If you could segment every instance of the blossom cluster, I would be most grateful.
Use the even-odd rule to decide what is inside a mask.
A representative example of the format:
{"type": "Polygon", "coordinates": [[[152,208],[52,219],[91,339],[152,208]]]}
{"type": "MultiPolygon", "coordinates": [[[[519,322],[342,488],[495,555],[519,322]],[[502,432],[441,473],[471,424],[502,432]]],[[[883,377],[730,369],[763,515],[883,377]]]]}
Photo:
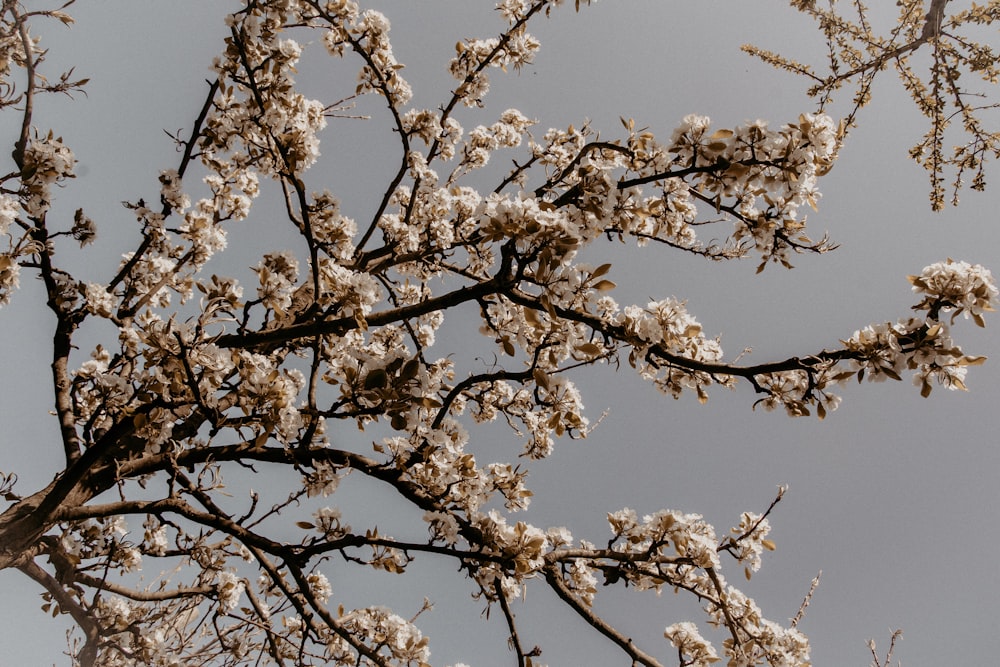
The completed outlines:
{"type": "Polygon", "coordinates": [[[722,361],[723,353],[719,339],[706,337],[696,319],[689,314],[684,303],[673,298],[650,302],[646,307],[628,306],[621,312],[604,316],[614,324],[623,326],[633,340],[634,351],[629,360],[645,378],[652,380],[658,389],[677,398],[686,390],[694,390],[702,402],[706,399],[705,387],[715,384],[731,386],[733,379],[669,364],[661,364],[650,360],[648,352],[655,347],[659,356],[663,352],[700,362],[717,363],[722,361]]]}
{"type": "Polygon", "coordinates": [[[137,545],[127,539],[129,533],[127,523],[122,517],[118,516],[100,520],[87,520],[68,525],[61,532],[58,538],[60,546],[68,556],[79,561],[91,560],[104,561],[110,567],[116,568],[123,573],[132,572],[142,569],[142,553],[137,545]]]}
{"type": "Polygon", "coordinates": [[[76,159],[72,150],[62,142],[62,138],[54,138],[50,133],[47,137],[34,139],[28,142],[24,152],[22,174],[22,185],[27,195],[21,199],[22,206],[29,217],[36,219],[43,217],[49,208],[52,198],[51,187],[73,177],[76,159]]]}
{"type": "Polygon", "coordinates": [[[919,276],[909,276],[914,292],[923,295],[922,301],[915,306],[915,310],[929,310],[929,316],[936,319],[938,311],[953,312],[952,320],[959,315],[973,318],[977,325],[984,326],[983,313],[993,311],[998,295],[998,290],[991,272],[980,265],[971,265],[966,262],[957,262],[949,259],[945,262],[939,262],[924,268],[919,276]]]}
{"type": "MultiPolygon", "coordinates": [[[[417,664],[426,664],[430,656],[429,641],[415,625],[384,607],[373,606],[351,611],[339,619],[342,628],[353,635],[378,646],[386,648],[390,659],[396,664],[402,665],[417,664]]],[[[330,638],[328,652],[337,665],[346,665],[355,664],[354,651],[348,642],[339,634],[330,638]]]]}
{"type": "Polygon", "coordinates": [[[478,126],[469,132],[469,138],[465,143],[463,151],[462,164],[465,169],[473,169],[483,167],[488,163],[490,155],[501,147],[516,147],[520,145],[525,132],[534,122],[515,109],[508,109],[500,117],[498,121],[489,126],[478,126]]]}
{"type": "Polygon", "coordinates": [[[759,120],[729,129],[723,128],[711,131],[711,120],[707,116],[689,115],[675,128],[669,142],[659,143],[651,133],[631,130],[628,145],[631,155],[630,165],[641,176],[656,174],[666,179],[675,174],[685,174],[684,178],[665,180],[662,199],[642,202],[625,209],[631,214],[622,221],[622,228],[645,238],[663,238],[684,248],[699,249],[690,226],[698,213],[690,192],[696,190],[699,198],[728,213],[735,225],[728,243],[737,249],[749,244],[762,256],[763,262],[774,261],[789,266],[789,253],[805,250],[824,250],[825,244],[812,242],[804,233],[806,220],[799,212],[804,205],[815,209],[820,196],[817,179],[828,172],[836,158],[842,132],[829,116],[804,114],[796,121],[772,131],[766,122],[759,120]]]}
{"type": "MultiPolygon", "coordinates": [[[[509,66],[517,70],[523,66],[531,63],[540,46],[538,40],[522,29],[504,34],[504,38],[470,39],[456,43],[456,55],[449,63],[450,74],[460,82],[456,93],[466,106],[482,106],[490,87],[488,74],[484,71],[487,67],[502,68],[509,66]]],[[[518,11],[508,5],[506,13],[511,16],[518,11]]]]}
{"type": "MultiPolygon", "coordinates": [[[[645,553],[660,552],[673,555],[700,568],[714,568],[720,565],[719,557],[717,552],[718,542],[712,527],[698,514],[686,514],[671,510],[665,510],[644,516],[640,522],[635,511],[629,508],[608,514],[608,521],[615,536],[614,550],[624,553],[645,553]]],[[[639,586],[650,586],[648,581],[644,584],[636,582],[639,586]]],[[[652,581],[653,586],[659,585],[652,581]]]]}
{"type": "Polygon", "coordinates": [[[4,253],[0,255],[0,306],[9,303],[12,293],[17,290],[20,284],[20,266],[15,256],[4,253]]]}
{"type": "MultiPolygon", "coordinates": [[[[20,190],[15,197],[5,193],[0,195],[0,236],[9,236],[8,248],[0,251],[0,307],[9,302],[12,295],[20,286],[20,258],[35,255],[48,250],[30,233],[31,225],[24,225],[20,235],[12,231],[12,225],[16,225],[19,215],[23,212],[34,224],[44,220],[52,201],[52,187],[64,184],[67,179],[73,178],[76,158],[72,150],[50,132],[45,136],[37,136],[27,141],[23,151],[20,178],[20,190]]],[[[2,45],[7,42],[0,35],[0,70],[6,69],[9,64],[3,60],[2,45]]]]}
{"type": "Polygon", "coordinates": [[[284,7],[271,3],[256,6],[229,22],[235,37],[229,40],[226,52],[217,59],[214,66],[221,82],[228,78],[232,85],[222,85],[213,102],[213,110],[206,119],[205,148],[211,150],[202,159],[209,162],[214,156],[234,151],[243,168],[252,164],[266,174],[299,173],[313,164],[319,156],[319,132],[326,126],[325,105],[295,91],[293,72],[301,54],[301,46],[293,40],[282,36],[284,23],[289,20],[303,20],[303,7],[297,2],[288,2],[284,7]]]}
{"type": "Polygon", "coordinates": [[[667,627],[664,632],[664,637],[674,645],[685,658],[683,663],[695,667],[708,667],[720,659],[713,646],[702,637],[694,623],[688,622],[679,622],[667,627]]]}

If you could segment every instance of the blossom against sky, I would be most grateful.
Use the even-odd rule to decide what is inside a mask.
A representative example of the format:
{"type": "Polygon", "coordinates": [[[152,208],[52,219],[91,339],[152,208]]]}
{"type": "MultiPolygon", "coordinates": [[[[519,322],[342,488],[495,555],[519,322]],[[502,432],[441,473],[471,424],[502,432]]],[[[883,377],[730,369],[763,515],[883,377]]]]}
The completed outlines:
{"type": "MultiPolygon", "coordinates": [[[[885,392],[848,391],[847,401],[821,427],[749,411],[750,393],[714,394],[705,408],[689,398],[676,403],[624,378],[583,387],[583,398],[595,416],[611,408],[591,437],[534,471],[532,521],[547,526],[569,504],[597,518],[619,506],[641,506],[640,515],[666,505],[698,510],[722,526],[752,498],[765,505],[776,483],[792,488],[774,521],[779,548],[762,575],[765,589],[791,616],[817,568],[826,574],[803,626],[813,639],[816,664],[864,661],[863,640],[897,624],[910,631],[904,654],[906,665],[933,664],[963,649],[993,656],[980,587],[922,576],[939,562],[925,544],[928,523],[973,542],[995,503],[987,474],[995,457],[985,420],[996,383],[988,365],[969,385],[973,393],[936,392],[930,402],[922,402],[911,387],[893,386],[885,392]],[[610,488],[609,477],[637,480],[623,489],[610,488]],[[922,638],[945,636],[937,645],[922,638]],[[938,628],[954,622],[950,634],[938,628]]],[[[818,213],[809,208],[809,177],[783,205],[810,211],[809,225],[830,230],[842,250],[824,257],[794,256],[795,274],[770,269],[754,278],[756,263],[714,271],[683,259],[669,264],[612,262],[615,283],[638,285],[635,303],[651,303],[641,316],[682,318],[681,311],[695,313],[706,345],[720,332],[727,350],[754,345],[753,359],[766,360],[790,347],[806,351],[844,339],[865,344],[864,324],[892,314],[906,315],[911,298],[905,278],[927,265],[939,267],[913,282],[919,289],[948,289],[949,280],[976,280],[975,262],[997,265],[989,250],[996,247],[988,212],[971,206],[934,221],[926,211],[922,181],[909,170],[897,136],[909,128],[901,105],[875,106],[849,142],[835,171],[826,176],[818,213]],[[933,265],[949,256],[973,262],[933,265]]],[[[750,118],[768,117],[776,128],[809,108],[801,97],[791,106],[785,96],[796,84],[741,59],[735,48],[756,23],[732,19],[716,40],[733,46],[706,54],[703,42],[667,44],[642,28],[666,25],[703,25],[720,34],[717,17],[637,1],[634,9],[602,5],[543,24],[543,50],[518,78],[491,71],[491,102],[507,95],[495,112],[515,105],[544,128],[626,113],[665,136],[689,113],[711,114],[714,127],[756,126],[750,118]],[[615,61],[616,50],[585,46],[607,41],[607,25],[627,30],[635,58],[615,61]],[[650,66],[650,53],[675,68],[650,66]]],[[[145,175],[114,179],[117,159],[103,162],[110,136],[80,137],[88,115],[65,118],[66,136],[90,178],[108,173],[85,208],[103,213],[99,228],[112,239],[134,233],[118,202],[171,189],[158,179],[172,148],[156,128],[142,128],[162,141],[163,164],[150,164],[145,175]]],[[[444,75],[444,59],[423,64],[426,23],[405,4],[393,17],[394,56],[407,63],[406,78],[410,85],[444,75]]],[[[128,80],[123,72],[79,102],[99,117],[133,100],[109,94],[128,80]]],[[[464,37],[474,29],[460,9],[445,3],[435,30],[464,37]]],[[[340,135],[330,128],[329,150],[363,156],[365,128],[340,135]]],[[[673,627],[668,640],[697,649],[697,636],[651,610],[653,632],[673,627]]],[[[323,132],[304,101],[287,119],[289,131],[323,132]]],[[[195,106],[172,92],[166,128],[186,123],[195,106]]],[[[211,251],[222,241],[203,231],[195,203],[184,230],[211,251]]],[[[95,46],[102,42],[83,30],[116,24],[84,11],[70,39],[82,34],[95,46]]],[[[365,181],[340,174],[330,182],[337,192],[365,192],[365,181]]],[[[370,306],[369,289],[358,283],[339,296],[356,300],[359,312],[370,306]]],[[[96,47],[65,50],[83,68],[96,47]]],[[[198,86],[206,71],[203,61],[186,70],[198,86]]],[[[375,152],[368,160],[350,160],[360,173],[379,161],[375,152]]],[[[118,137],[140,130],[131,123],[114,128],[118,137]]],[[[304,135],[301,165],[314,159],[304,135]]],[[[104,312],[102,295],[93,291],[93,311],[104,312]]],[[[505,131],[499,128],[481,133],[486,144],[505,131]]],[[[344,201],[345,216],[357,216],[355,201],[344,201]]],[[[257,268],[281,276],[279,261],[257,268]]],[[[119,59],[119,68],[138,67],[136,58],[119,59]]],[[[966,309],[974,317],[981,306],[974,297],[966,309]]],[[[89,267],[94,281],[105,277],[97,266],[89,267]]],[[[155,90],[164,82],[142,73],[155,90]]],[[[454,37],[437,41],[453,52],[454,37]]],[[[891,325],[871,335],[893,335],[891,325]]],[[[437,645],[444,661],[452,648],[437,645]]],[[[604,536],[605,526],[592,526],[594,535],[604,536]]],[[[60,196],[71,200],[72,182],[60,196]]],[[[127,39],[145,35],[137,26],[127,39]]],[[[182,31],[190,15],[177,17],[182,31]]],[[[674,195],[683,211],[684,192],[674,195]]],[[[162,275],[172,267],[150,267],[162,275]]]]}

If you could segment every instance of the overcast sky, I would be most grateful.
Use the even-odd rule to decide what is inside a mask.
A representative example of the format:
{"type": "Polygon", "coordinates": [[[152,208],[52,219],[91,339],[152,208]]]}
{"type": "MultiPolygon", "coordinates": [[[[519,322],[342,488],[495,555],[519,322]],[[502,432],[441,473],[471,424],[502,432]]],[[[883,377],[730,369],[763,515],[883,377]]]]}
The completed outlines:
{"type": "MultiPolygon", "coordinates": [[[[905,667],[995,663],[1000,651],[1000,575],[991,560],[1000,546],[996,523],[1000,497],[995,477],[1000,464],[994,421],[1000,389],[1000,319],[991,318],[986,332],[960,321],[955,336],[969,353],[989,355],[991,362],[970,372],[968,393],[937,389],[926,401],[909,382],[846,387],[842,407],[822,422],[751,410],[752,390],[713,391],[708,405],[662,396],[625,369],[588,371],[580,381],[591,419],[608,414],[589,439],[560,443],[552,459],[531,465],[530,486],[536,495],[526,519],[541,527],[567,525],[578,539],[606,540],[606,513],[628,505],[643,514],[663,508],[702,513],[721,532],[737,522],[741,510],[763,511],[781,483],[791,488],[771,519],[778,548],[744,590],[776,621],[792,617],[819,569],[823,579],[801,628],[810,636],[815,666],[868,665],[867,638],[885,644],[892,628],[905,630],[897,655],[905,667]]],[[[905,276],[948,256],[1000,269],[1000,232],[996,215],[1000,172],[986,194],[966,193],[959,209],[930,213],[925,174],[905,157],[925,126],[898,84],[887,76],[876,87],[876,102],[864,112],[835,169],[819,183],[824,197],[808,221],[816,235],[827,229],[841,249],[826,256],[798,256],[791,272],[772,267],[756,276],[754,260],[722,266],[659,250],[606,249],[622,303],[674,296],[684,298],[709,335],[719,334],[730,359],[749,346],[754,363],[817,352],[867,324],[905,317],[914,301],[905,276]]],[[[575,15],[569,6],[533,26],[543,45],[536,63],[516,77],[493,74],[493,91],[480,115],[463,113],[462,125],[489,124],[505,108],[517,107],[544,129],[590,120],[606,140],[621,137],[621,115],[665,138],[685,113],[708,114],[719,127],[762,117],[779,126],[814,108],[803,93],[805,82],[771,70],[738,51],[745,42],[807,58],[822,46],[809,22],[778,0],[676,2],[626,0],[600,3],[575,15]]],[[[82,206],[99,225],[100,241],[92,253],[65,256],[82,280],[104,280],[139,236],[130,215],[118,202],[156,197],[158,172],[177,163],[166,131],[187,128],[200,107],[211,58],[220,49],[227,2],[104,0],[70,7],[78,23],[70,30],[55,23],[34,28],[50,51],[47,73],[76,65],[76,75],[91,78],[87,97],[43,100],[35,124],[63,136],[79,158],[79,178],[58,194],[63,212],[82,206]]],[[[0,400],[0,470],[20,475],[19,491],[26,495],[51,480],[61,457],[50,409],[46,354],[49,321],[40,305],[38,284],[24,271],[21,291],[0,314],[0,365],[7,379],[0,400]]],[[[438,607],[421,619],[437,666],[462,661],[479,667],[512,664],[499,618],[477,621],[480,605],[466,601],[473,588],[447,564],[421,563],[412,577],[347,579],[329,571],[336,595],[383,604],[398,596],[402,615],[426,594],[438,607]]],[[[389,0],[367,4],[390,17],[395,50],[416,93],[414,106],[436,107],[452,85],[444,68],[458,38],[494,35],[503,26],[489,0],[389,0]]],[[[394,162],[387,120],[373,104],[371,121],[332,120],[323,140],[324,163],[309,178],[340,196],[349,215],[369,213],[394,162]]],[[[16,571],[0,573],[0,665],[66,664],[62,628],[39,611],[38,590],[16,571]]],[[[621,656],[540,587],[517,610],[525,643],[540,644],[549,665],[626,664],[621,656]]],[[[602,589],[597,608],[665,658],[662,628],[680,620],[702,621],[697,608],[673,598],[602,589]]],[[[264,201],[250,220],[230,233],[231,249],[218,266],[245,272],[264,248],[282,244],[264,201]]],[[[353,91],[349,71],[327,61],[303,63],[301,79],[309,93],[329,101],[353,91]]],[[[507,430],[473,431],[472,448],[483,460],[511,460],[518,451],[507,430]]],[[[371,495],[345,488],[341,509],[377,515],[380,527],[402,521],[390,505],[352,509],[371,495]]],[[[450,344],[470,359],[478,352],[472,321],[442,334],[442,356],[450,344]]],[[[17,119],[0,119],[1,135],[13,144],[17,119]]]]}

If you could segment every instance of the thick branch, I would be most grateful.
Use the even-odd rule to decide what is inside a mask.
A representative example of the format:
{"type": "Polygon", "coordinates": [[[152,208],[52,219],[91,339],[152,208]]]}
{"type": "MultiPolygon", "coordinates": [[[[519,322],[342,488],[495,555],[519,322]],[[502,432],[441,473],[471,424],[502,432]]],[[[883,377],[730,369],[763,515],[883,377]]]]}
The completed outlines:
{"type": "Polygon", "coordinates": [[[97,578],[78,571],[73,575],[74,581],[97,590],[104,590],[138,602],[157,602],[194,597],[202,597],[210,594],[216,590],[214,586],[185,587],[163,590],[139,590],[117,584],[104,578],[97,578]]]}
{"type": "MultiPolygon", "coordinates": [[[[215,343],[222,348],[249,348],[286,343],[298,339],[331,334],[340,335],[362,326],[354,316],[327,320],[314,321],[271,330],[221,336],[215,343]]],[[[364,323],[368,326],[381,326],[407,319],[414,318],[439,310],[449,309],[465,302],[478,299],[499,292],[505,284],[505,280],[498,276],[475,285],[465,287],[419,303],[372,314],[364,318],[364,323]]]]}

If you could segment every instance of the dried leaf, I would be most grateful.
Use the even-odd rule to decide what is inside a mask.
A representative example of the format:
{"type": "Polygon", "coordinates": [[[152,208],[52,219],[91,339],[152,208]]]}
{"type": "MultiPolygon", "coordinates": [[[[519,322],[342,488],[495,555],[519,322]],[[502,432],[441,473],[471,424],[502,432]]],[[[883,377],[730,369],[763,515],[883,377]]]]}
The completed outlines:
{"type": "Polygon", "coordinates": [[[545,371],[536,368],[533,372],[533,377],[536,383],[541,387],[547,390],[550,386],[550,380],[548,375],[545,371]]]}

